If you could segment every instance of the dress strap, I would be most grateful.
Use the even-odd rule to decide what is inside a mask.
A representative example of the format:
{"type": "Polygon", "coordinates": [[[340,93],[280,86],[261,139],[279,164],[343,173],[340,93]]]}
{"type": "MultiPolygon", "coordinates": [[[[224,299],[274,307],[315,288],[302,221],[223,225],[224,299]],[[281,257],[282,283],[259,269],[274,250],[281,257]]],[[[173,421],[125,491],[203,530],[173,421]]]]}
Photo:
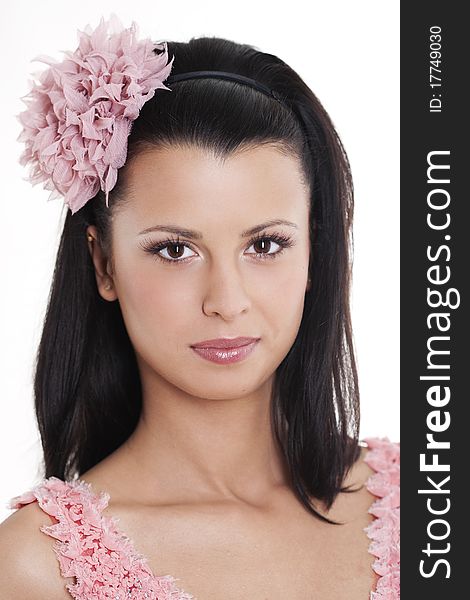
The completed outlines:
{"type": "Polygon", "coordinates": [[[391,442],[388,438],[371,437],[364,439],[370,449],[363,460],[375,471],[366,482],[367,489],[377,498],[368,510],[375,518],[364,530],[371,541],[369,551],[376,559],[373,565],[374,571],[380,576],[377,582],[376,589],[370,593],[370,600],[399,600],[400,596],[400,443],[391,442]]]}
{"type": "Polygon", "coordinates": [[[55,522],[51,525],[39,527],[41,531],[56,539],[53,548],[59,562],[62,576],[75,578],[75,583],[64,586],[75,600],[144,600],[191,600],[192,596],[182,593],[178,595],[173,576],[153,576],[145,558],[136,551],[131,540],[118,530],[118,518],[102,515],[102,511],[108,504],[110,496],[107,492],[95,493],[88,482],[76,480],[66,482],[53,476],[43,480],[31,490],[11,499],[9,503],[9,509],[16,509],[36,500],[43,511],[50,515],[55,522]]]}

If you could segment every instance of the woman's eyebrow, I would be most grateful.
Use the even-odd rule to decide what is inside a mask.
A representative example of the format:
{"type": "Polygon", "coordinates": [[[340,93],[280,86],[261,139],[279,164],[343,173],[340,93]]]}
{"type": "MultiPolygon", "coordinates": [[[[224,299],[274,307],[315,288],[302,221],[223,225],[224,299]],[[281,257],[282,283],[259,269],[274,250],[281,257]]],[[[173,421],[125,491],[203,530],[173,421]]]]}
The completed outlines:
{"type": "MultiPolygon", "coordinates": [[[[177,225],[166,224],[164,225],[156,225],[145,229],[138,233],[139,235],[146,234],[155,231],[161,231],[170,232],[191,239],[200,239],[204,236],[201,232],[184,228],[177,225]]],[[[272,219],[248,229],[242,232],[240,238],[248,237],[257,233],[268,227],[276,225],[284,225],[296,228],[298,229],[298,224],[282,219],[272,219]]]]}

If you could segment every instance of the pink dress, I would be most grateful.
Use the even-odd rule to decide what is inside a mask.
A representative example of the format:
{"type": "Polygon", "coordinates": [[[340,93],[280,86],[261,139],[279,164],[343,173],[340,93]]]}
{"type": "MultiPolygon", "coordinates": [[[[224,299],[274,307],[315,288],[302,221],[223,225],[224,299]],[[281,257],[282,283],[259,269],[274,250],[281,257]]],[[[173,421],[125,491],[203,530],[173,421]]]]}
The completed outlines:
{"type": "MultiPolygon", "coordinates": [[[[7,508],[16,509],[35,501],[54,520],[53,524],[40,527],[41,531],[56,539],[53,548],[60,565],[62,577],[74,577],[74,583],[65,586],[71,597],[77,600],[140,600],[144,599],[161,600],[196,600],[194,596],[177,587],[175,578],[171,575],[157,576],[150,571],[146,558],[137,552],[132,542],[117,526],[118,518],[100,514],[107,507],[110,496],[107,492],[94,493],[90,484],[78,479],[66,482],[53,476],[43,480],[31,490],[11,499],[7,508]]],[[[376,497],[368,511],[375,517],[364,530],[370,540],[369,551],[375,558],[372,568],[379,576],[375,590],[371,590],[368,600],[399,600],[400,594],[399,568],[400,562],[400,445],[385,438],[372,437],[364,440],[369,449],[364,460],[374,471],[366,483],[368,490],[376,497]]]]}

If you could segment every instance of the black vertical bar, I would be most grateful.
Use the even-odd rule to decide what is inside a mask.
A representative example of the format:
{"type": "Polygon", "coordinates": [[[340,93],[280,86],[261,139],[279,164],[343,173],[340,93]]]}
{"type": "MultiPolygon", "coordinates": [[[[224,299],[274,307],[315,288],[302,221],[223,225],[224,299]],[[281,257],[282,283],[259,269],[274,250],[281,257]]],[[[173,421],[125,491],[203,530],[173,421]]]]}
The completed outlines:
{"type": "Polygon", "coordinates": [[[470,43],[469,23],[464,16],[465,3],[428,1],[421,3],[401,2],[401,254],[401,445],[402,449],[401,558],[401,593],[404,600],[470,598],[466,575],[470,573],[470,553],[467,543],[470,533],[470,504],[466,490],[470,475],[469,393],[467,379],[470,372],[470,335],[468,306],[470,267],[470,200],[467,182],[470,166],[468,114],[470,106],[466,92],[469,67],[470,43]]]}

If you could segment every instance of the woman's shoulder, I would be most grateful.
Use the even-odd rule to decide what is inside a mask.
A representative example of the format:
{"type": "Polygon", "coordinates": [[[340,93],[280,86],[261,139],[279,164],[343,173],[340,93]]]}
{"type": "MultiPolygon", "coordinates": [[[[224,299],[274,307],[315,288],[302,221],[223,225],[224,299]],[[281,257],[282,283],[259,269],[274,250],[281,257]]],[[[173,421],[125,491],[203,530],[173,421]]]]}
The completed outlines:
{"type": "Polygon", "coordinates": [[[0,574],[0,589],[6,589],[5,600],[12,598],[26,600],[47,599],[54,600],[65,600],[71,597],[84,599],[90,597],[90,585],[99,580],[99,585],[106,585],[107,593],[119,583],[120,571],[118,566],[132,563],[132,573],[148,579],[149,574],[146,565],[142,563],[139,556],[132,555],[132,543],[126,538],[121,539],[114,518],[103,520],[102,511],[108,504],[109,492],[95,493],[90,484],[80,479],[65,480],[53,476],[43,479],[35,486],[10,500],[7,507],[18,510],[2,524],[0,531],[0,562],[3,555],[12,552],[8,558],[8,574],[0,574]],[[32,585],[29,576],[27,582],[20,578],[31,570],[38,585],[32,585]],[[107,548],[117,551],[108,554],[107,548]],[[23,546],[27,546],[27,551],[23,552],[23,546]]]}
{"type": "Polygon", "coordinates": [[[50,526],[52,521],[51,517],[40,508],[37,502],[32,501],[22,506],[22,510],[17,510],[0,523],[0,563],[2,567],[0,571],[0,588],[2,592],[2,600],[16,600],[20,598],[24,600],[37,600],[47,598],[51,600],[63,600],[69,597],[65,587],[65,582],[58,571],[56,558],[53,551],[54,540],[41,532],[41,527],[50,526]]]}

